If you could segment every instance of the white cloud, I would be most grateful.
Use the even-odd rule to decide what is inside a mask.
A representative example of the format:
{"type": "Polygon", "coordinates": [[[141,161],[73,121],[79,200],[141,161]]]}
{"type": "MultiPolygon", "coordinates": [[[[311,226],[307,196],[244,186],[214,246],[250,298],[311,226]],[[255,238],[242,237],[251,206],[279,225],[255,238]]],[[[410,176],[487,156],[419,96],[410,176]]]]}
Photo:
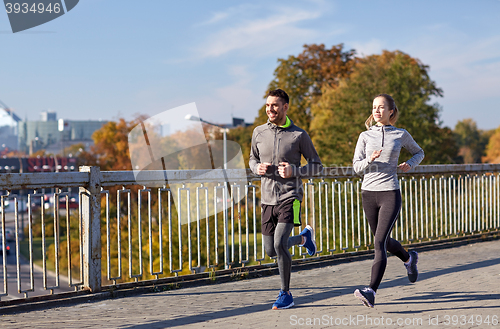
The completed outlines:
{"type": "Polygon", "coordinates": [[[253,73],[249,72],[249,67],[242,65],[235,65],[227,67],[228,75],[234,78],[233,82],[226,85],[215,88],[212,94],[200,100],[200,107],[210,113],[212,121],[220,123],[229,123],[231,116],[243,118],[248,122],[252,122],[257,114],[257,110],[263,104],[262,94],[255,91],[256,89],[252,83],[255,77],[253,73]]]}
{"type": "Polygon", "coordinates": [[[207,21],[201,23],[197,25],[196,26],[196,27],[210,25],[224,20],[229,17],[230,13],[228,12],[217,12],[219,13],[214,13],[211,18],[207,21]]]}
{"type": "MultiPolygon", "coordinates": [[[[244,51],[254,56],[263,56],[271,54],[298,42],[303,43],[315,38],[320,32],[300,26],[300,24],[320,17],[322,13],[321,5],[314,9],[292,8],[281,8],[278,10],[261,9],[263,18],[255,19],[239,19],[231,25],[226,25],[223,29],[216,32],[207,38],[206,41],[197,51],[202,58],[213,57],[218,57],[236,51],[244,51]],[[273,13],[265,15],[269,12],[273,13]]],[[[240,18],[239,15],[234,14],[235,9],[230,9],[232,15],[240,18]]],[[[224,13],[218,13],[219,17],[223,17],[224,13]]]]}
{"type": "Polygon", "coordinates": [[[234,17],[240,17],[246,13],[254,11],[259,8],[256,5],[243,3],[243,4],[229,8],[224,11],[220,11],[212,13],[210,18],[207,20],[195,25],[195,27],[204,27],[222,22],[234,17]]]}
{"type": "Polygon", "coordinates": [[[437,82],[438,86],[446,85],[445,97],[452,97],[457,100],[472,97],[489,97],[498,96],[498,89],[500,85],[500,60],[495,61],[494,58],[500,58],[500,37],[496,36],[484,39],[459,37],[441,34],[427,37],[423,40],[418,40],[410,46],[410,53],[431,67],[431,78],[437,82]],[[425,48],[421,48],[421,44],[426,44],[425,48]]]}
{"type": "Polygon", "coordinates": [[[444,25],[435,27],[431,32],[412,40],[403,51],[407,52],[412,56],[418,58],[425,64],[430,66],[430,76],[444,92],[444,97],[435,100],[443,106],[442,117],[446,126],[454,127],[457,121],[473,117],[481,129],[488,129],[498,126],[499,115],[496,106],[483,106],[487,104],[497,104],[500,99],[498,91],[500,87],[500,36],[487,36],[468,35],[444,25]]]}
{"type": "Polygon", "coordinates": [[[384,46],[382,41],[378,39],[371,39],[370,41],[362,43],[358,42],[355,42],[351,43],[353,49],[357,50],[356,51],[357,56],[367,56],[375,54],[379,54],[381,53],[384,46]]]}
{"type": "Polygon", "coordinates": [[[228,67],[228,73],[233,77],[238,80],[238,84],[241,84],[246,83],[251,79],[252,75],[249,73],[248,68],[246,65],[232,65],[228,67]]]}

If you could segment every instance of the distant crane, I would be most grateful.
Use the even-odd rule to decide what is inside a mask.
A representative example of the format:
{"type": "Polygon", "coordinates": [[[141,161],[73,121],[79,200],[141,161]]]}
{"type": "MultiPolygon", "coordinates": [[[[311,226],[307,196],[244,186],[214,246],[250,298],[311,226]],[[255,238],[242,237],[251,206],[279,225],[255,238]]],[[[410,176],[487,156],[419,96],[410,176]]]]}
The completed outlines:
{"type": "Polygon", "coordinates": [[[3,109],[8,110],[9,110],[9,107],[4,103],[0,100],[0,107],[1,105],[3,109]]]}
{"type": "MultiPolygon", "coordinates": [[[[12,119],[14,121],[18,121],[20,120],[17,115],[14,114],[13,110],[10,109],[5,103],[0,100],[0,109],[2,109],[3,108],[9,115],[12,119]]],[[[15,127],[16,132],[15,132],[17,135],[17,127],[15,127]]]]}
{"type": "Polygon", "coordinates": [[[0,108],[2,108],[10,115],[13,120],[14,120],[14,116],[13,112],[5,103],[0,100],[0,108]]]}
{"type": "MultiPolygon", "coordinates": [[[[0,109],[3,109],[11,118],[12,122],[18,122],[20,119],[13,112],[4,102],[0,100],[0,109]]],[[[18,128],[17,124],[13,125],[12,123],[6,125],[11,129],[9,129],[7,134],[11,134],[17,136],[18,132],[18,128]]],[[[4,151],[9,149],[3,145],[1,146],[4,147],[4,151]]],[[[1,122],[0,125],[2,124],[1,122]]]]}

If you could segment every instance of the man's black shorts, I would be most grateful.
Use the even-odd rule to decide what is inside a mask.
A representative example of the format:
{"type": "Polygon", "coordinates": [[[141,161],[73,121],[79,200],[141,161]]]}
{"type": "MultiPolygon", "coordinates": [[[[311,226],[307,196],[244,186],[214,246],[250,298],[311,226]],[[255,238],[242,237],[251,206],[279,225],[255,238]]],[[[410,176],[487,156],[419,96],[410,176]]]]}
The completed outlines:
{"type": "Polygon", "coordinates": [[[274,235],[275,230],[277,223],[292,223],[296,226],[301,226],[301,204],[299,200],[295,199],[290,199],[278,205],[268,205],[262,204],[262,229],[261,231],[263,235],[274,235]]]}

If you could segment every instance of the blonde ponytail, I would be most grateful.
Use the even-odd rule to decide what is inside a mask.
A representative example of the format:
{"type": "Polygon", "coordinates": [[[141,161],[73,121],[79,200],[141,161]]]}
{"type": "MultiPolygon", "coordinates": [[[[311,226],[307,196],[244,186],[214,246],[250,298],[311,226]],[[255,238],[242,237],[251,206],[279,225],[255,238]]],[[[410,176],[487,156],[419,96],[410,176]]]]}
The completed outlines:
{"type": "Polygon", "coordinates": [[[371,114],[365,122],[365,125],[367,129],[368,131],[373,124],[374,118],[373,119],[373,114],[371,114]]]}

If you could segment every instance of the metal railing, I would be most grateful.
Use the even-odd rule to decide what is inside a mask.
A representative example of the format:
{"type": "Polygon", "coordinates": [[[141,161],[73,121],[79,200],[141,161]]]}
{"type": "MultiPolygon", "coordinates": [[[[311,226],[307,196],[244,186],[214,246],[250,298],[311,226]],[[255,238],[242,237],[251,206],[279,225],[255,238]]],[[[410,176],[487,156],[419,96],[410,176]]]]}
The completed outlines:
{"type": "MultiPolygon", "coordinates": [[[[110,285],[160,279],[168,277],[272,263],[276,260],[266,257],[260,233],[260,178],[247,170],[245,183],[226,183],[241,178],[241,170],[225,170],[225,182],[220,182],[220,170],[170,171],[168,184],[158,186],[157,175],[152,171],[149,186],[147,173],[143,173],[141,183],[146,185],[138,186],[132,171],[101,172],[98,167],[81,167],[78,173],[50,173],[0,174],[1,205],[2,251],[8,244],[6,233],[6,202],[14,206],[13,216],[15,249],[16,276],[8,275],[7,252],[3,252],[2,260],[3,290],[0,297],[9,296],[8,281],[16,281],[17,292],[27,297],[35,289],[34,272],[36,241],[41,241],[41,269],[43,276],[43,288],[53,293],[61,287],[60,276],[68,277],[68,287],[96,292],[110,285]],[[23,258],[20,253],[23,237],[29,272],[22,275],[21,265],[23,258]],[[78,188],[77,210],[70,207],[69,189],[78,188]],[[47,261],[55,274],[55,285],[49,285],[47,278],[49,268],[47,261]],[[27,210],[18,210],[27,195],[27,210]],[[27,225],[23,225],[22,212],[27,212],[27,225]],[[68,268],[61,273],[63,262],[68,268]],[[47,208],[48,200],[48,196],[53,200],[47,208]]],[[[474,164],[470,165],[436,165],[420,166],[406,174],[400,173],[402,207],[399,219],[391,235],[405,244],[448,239],[500,230],[500,164],[474,164]]],[[[314,226],[318,250],[315,258],[370,249],[373,240],[361,204],[361,177],[354,175],[351,167],[325,168],[320,175],[304,178],[304,198],[302,204],[302,223],[314,226]]],[[[293,247],[290,252],[295,259],[309,259],[304,249],[293,247]]],[[[298,234],[302,227],[296,227],[293,234],[298,234]]]]}

